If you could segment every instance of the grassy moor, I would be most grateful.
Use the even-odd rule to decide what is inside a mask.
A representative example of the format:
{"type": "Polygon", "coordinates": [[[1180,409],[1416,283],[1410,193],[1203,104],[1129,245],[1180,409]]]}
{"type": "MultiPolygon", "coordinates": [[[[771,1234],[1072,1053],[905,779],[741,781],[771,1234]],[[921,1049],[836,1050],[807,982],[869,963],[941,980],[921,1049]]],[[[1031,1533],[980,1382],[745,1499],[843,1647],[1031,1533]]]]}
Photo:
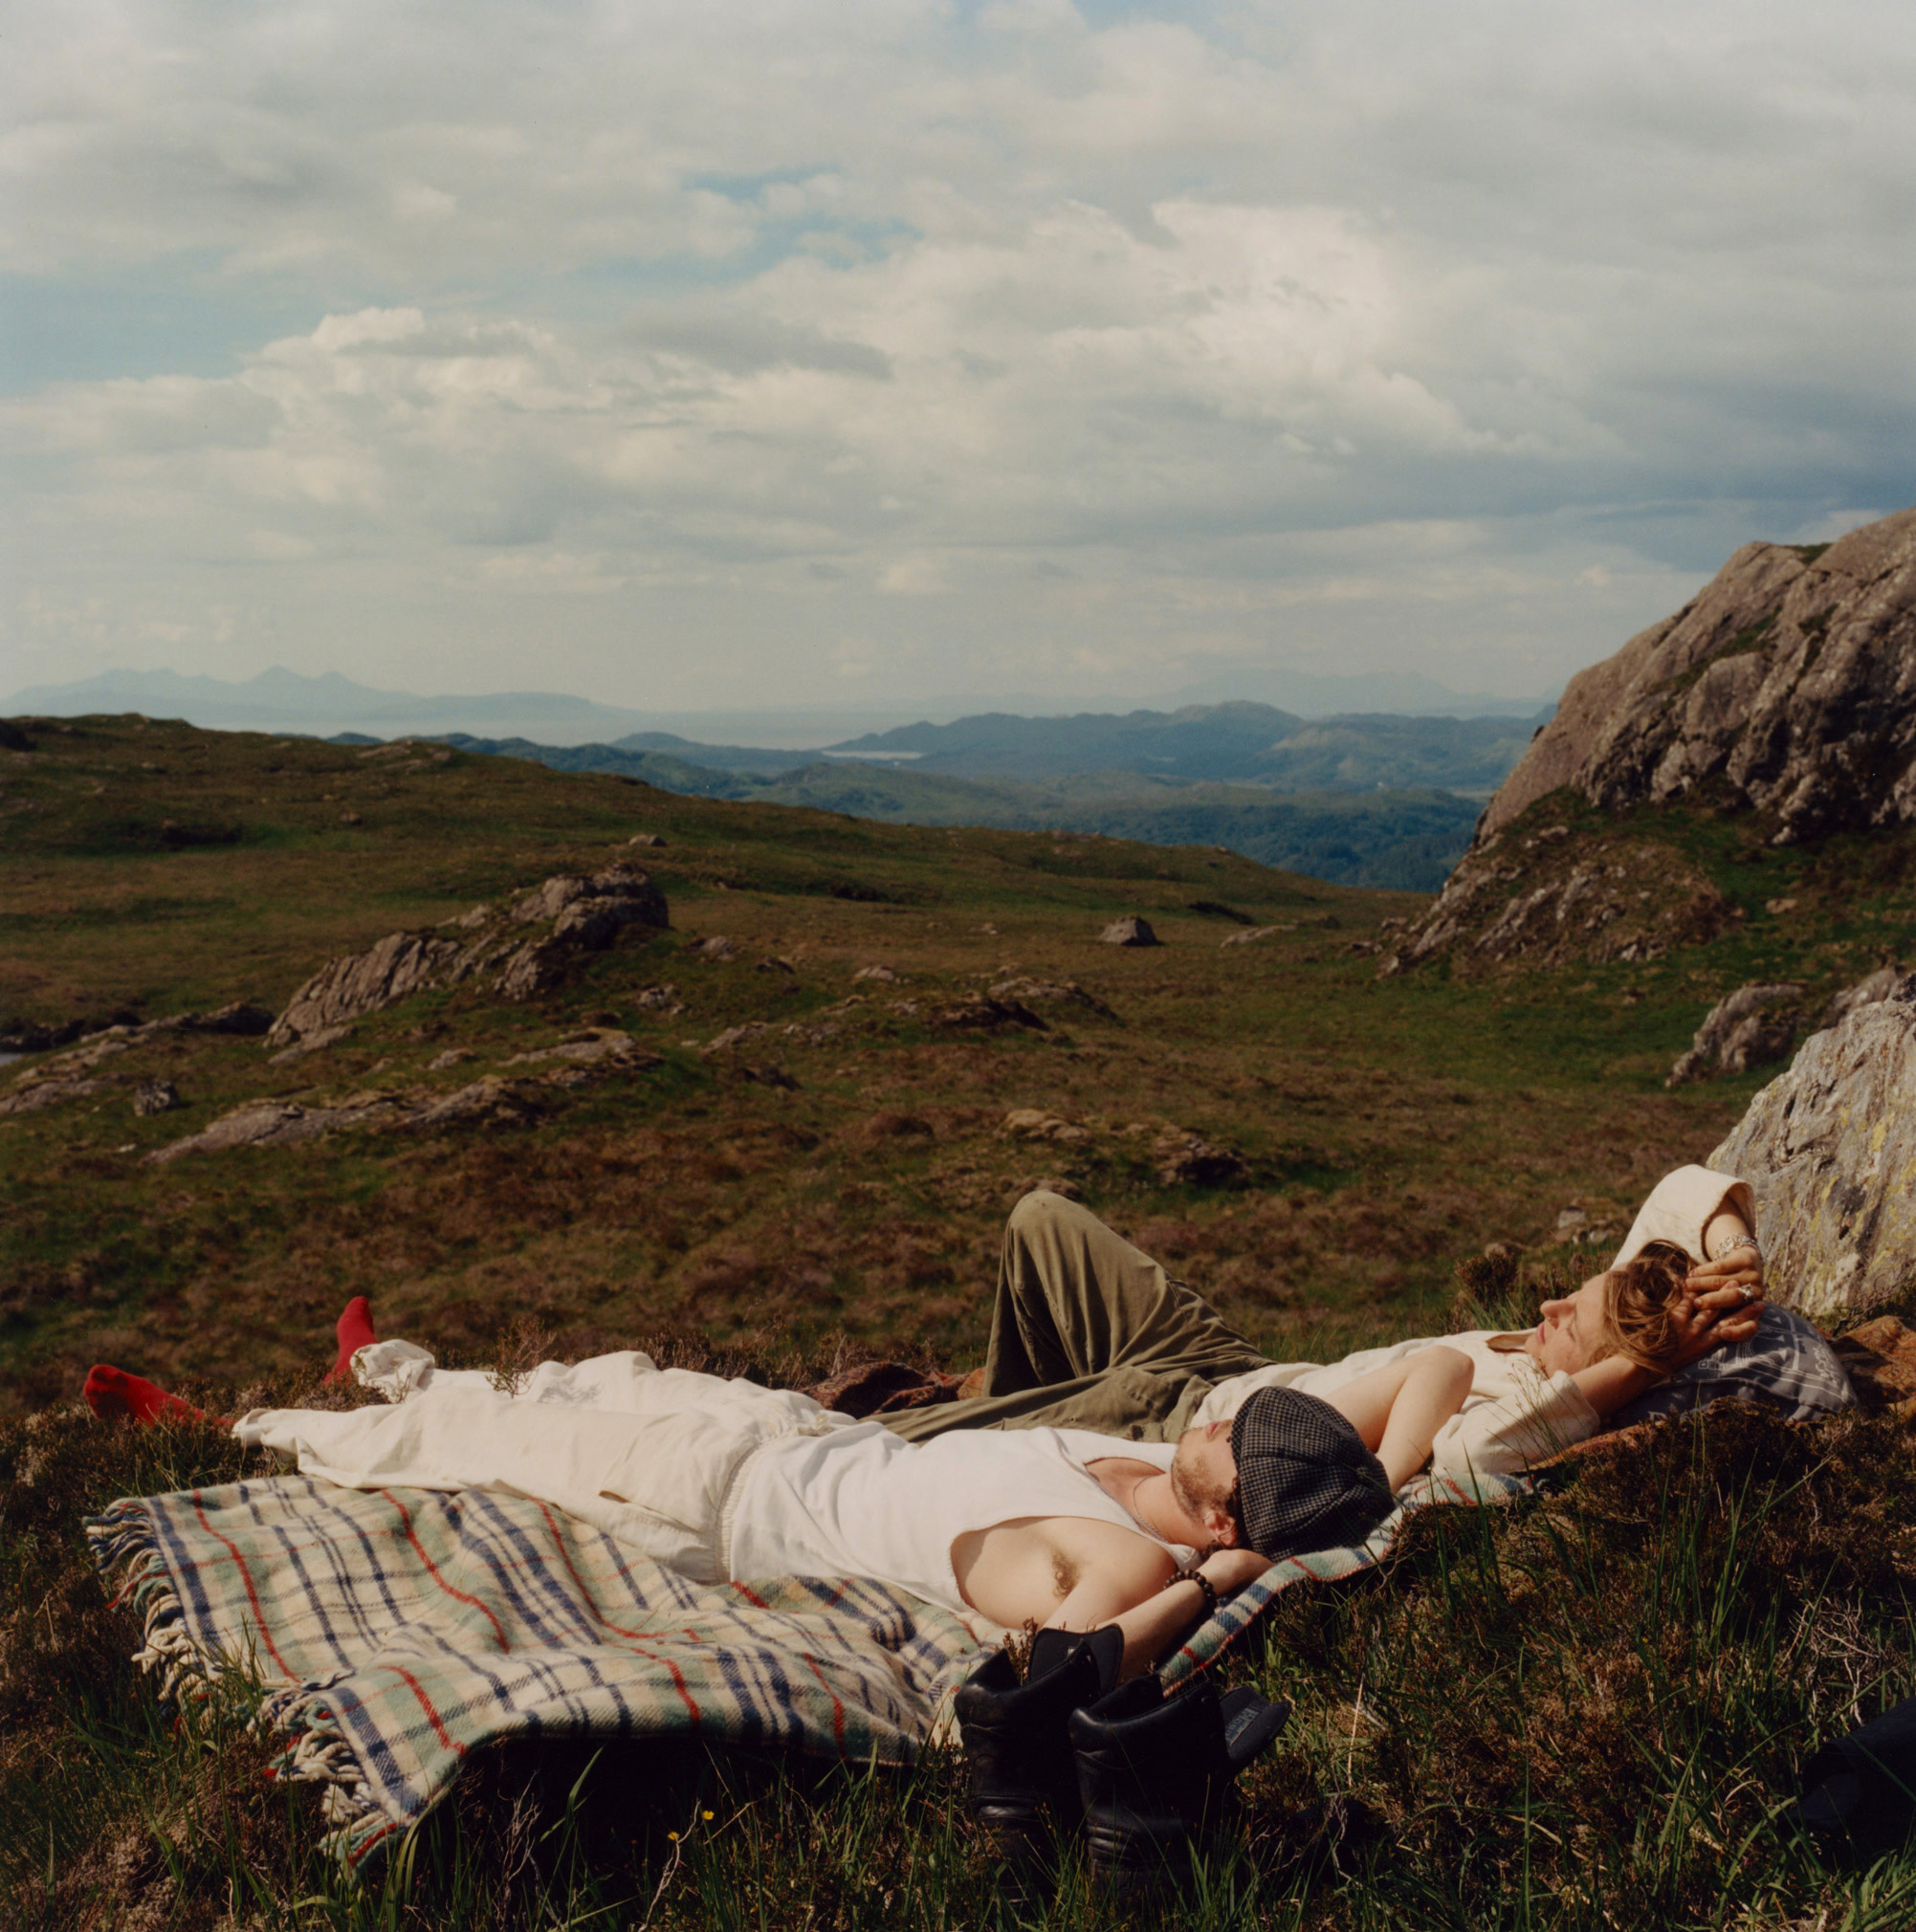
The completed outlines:
{"type": "MultiPolygon", "coordinates": [[[[1797,981],[1808,1009],[1910,948],[1916,831],[1772,846],[1709,804],[1614,819],[1553,795],[1504,835],[1535,869],[1643,850],[1645,930],[1667,899],[1721,908],[1634,960],[1570,949],[1385,971],[1428,897],[1328,885],[1220,850],[1064,833],[887,824],[793,806],[711,800],[422,742],[352,748],[130,717],[18,721],[0,757],[0,1034],[30,1050],[0,1075],[0,1918],[22,1928],[1098,1927],[1124,1920],[1069,1867],[1047,1905],[1011,1899],[973,1844],[956,1756],[935,1746],[910,1773],[854,1773],[691,1746],[493,1756],[372,1876],[336,1869],[312,1793],[267,1780],[243,1671],[168,1704],[133,1670],[138,1616],[109,1605],[86,1557],[81,1520],[114,1499],[268,1471],[218,1430],[97,1423],[77,1399],[89,1362],[118,1361],[228,1413],[267,1400],[316,1399],[341,1306],[367,1294],[382,1330],[499,1371],[619,1347],[800,1387],[867,1356],[961,1370],[981,1361],[1003,1215],[1039,1179],[1069,1191],[1198,1287],[1272,1358],[1313,1358],[1471,1319],[1526,1324],[1540,1293],[1599,1268],[1659,1175],[1708,1153],[1773,1068],[1666,1089],[1668,1069],[1721,995],[1752,979],[1797,981]],[[326,961],[619,862],[641,867],[667,898],[671,927],[629,926],[519,999],[480,977],[430,987],[289,1047],[263,1026],[326,961]],[[1124,916],[1148,919],[1161,945],[1101,943],[1124,916]],[[276,1127],[250,1139],[207,1131],[270,1110],[276,1127]],[[243,1002],[258,1019],[155,1027],[243,1002]]],[[[1501,1511],[1426,1511],[1379,1572],[1286,1595],[1227,1669],[1297,1705],[1289,1731],[1245,1780],[1245,1845],[1161,1922],[1201,1926],[1900,1927],[1916,1921],[1916,1860],[1828,1870],[1787,1818],[1797,1768],[1821,1741],[1915,1691],[1916,1442],[1887,1415],[1803,1428],[1728,1409],[1581,1461],[1552,1489],[1501,1511]]]]}

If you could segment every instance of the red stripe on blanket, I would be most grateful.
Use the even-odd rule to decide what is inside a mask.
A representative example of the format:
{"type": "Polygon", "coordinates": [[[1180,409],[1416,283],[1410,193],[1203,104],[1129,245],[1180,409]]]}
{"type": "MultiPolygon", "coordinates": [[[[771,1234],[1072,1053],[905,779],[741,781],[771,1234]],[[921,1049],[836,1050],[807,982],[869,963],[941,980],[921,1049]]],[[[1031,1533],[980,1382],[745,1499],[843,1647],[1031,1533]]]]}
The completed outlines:
{"type": "Polygon", "coordinates": [[[384,1667],[392,1671],[413,1693],[441,1744],[462,1759],[467,1753],[468,1745],[451,1735],[424,1688],[413,1675],[401,1666],[389,1665],[384,1667]]]}
{"type": "Polygon", "coordinates": [[[203,1527],[226,1548],[243,1582],[257,1630],[283,1677],[297,1681],[299,1674],[292,1669],[277,1650],[267,1625],[263,1605],[253,1583],[249,1567],[234,1543],[212,1526],[207,1515],[200,1490],[191,1491],[195,1511],[203,1527]]]}
{"type": "Polygon", "coordinates": [[[612,1622],[605,1614],[572,1561],[566,1548],[565,1540],[555,1521],[551,1507],[540,1501],[539,1507],[568,1573],[594,1620],[606,1629],[626,1637],[640,1641],[655,1637],[660,1633],[633,1630],[612,1622]]]}
{"type": "Polygon", "coordinates": [[[382,1488],[378,1493],[398,1510],[404,1524],[406,1537],[435,1582],[448,1595],[482,1612],[494,1627],[500,1651],[510,1653],[511,1646],[496,1616],[481,1599],[460,1591],[448,1583],[425,1549],[413,1528],[411,1514],[391,1491],[382,1488]]]}
{"type": "Polygon", "coordinates": [[[832,1708],[834,1742],[840,1756],[844,1756],[845,1725],[845,1711],[843,1701],[825,1678],[815,1658],[807,1652],[804,1657],[804,1662],[830,1698],[832,1708]]]}

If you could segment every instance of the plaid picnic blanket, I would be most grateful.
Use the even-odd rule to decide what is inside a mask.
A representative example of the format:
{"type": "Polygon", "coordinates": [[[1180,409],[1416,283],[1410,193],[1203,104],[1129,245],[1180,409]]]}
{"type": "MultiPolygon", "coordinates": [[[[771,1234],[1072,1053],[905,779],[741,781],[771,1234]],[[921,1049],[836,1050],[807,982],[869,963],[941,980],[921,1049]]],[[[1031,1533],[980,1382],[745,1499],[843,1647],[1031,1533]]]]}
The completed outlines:
{"type": "MultiPolygon", "coordinates": [[[[298,1475],[118,1502],[87,1525],[97,1562],[143,1614],[144,1645],[136,1658],[169,1697],[236,1670],[266,1690],[257,1722],[286,1738],[279,1775],[323,1783],[334,1848],[356,1866],[442,1799],[472,1751],[505,1739],[694,1735],[710,1741],[792,1748],[865,1763],[906,1764],[938,1725],[985,1647],[950,1613],[877,1581],[784,1578],[700,1587],[533,1499],[491,1492],[357,1491],[298,1475]]],[[[1214,1662],[1290,1584],[1348,1577],[1379,1562],[1409,1512],[1434,1502],[1497,1502],[1526,1485],[1518,1479],[1486,1479],[1473,1493],[1426,1478],[1403,1491],[1398,1508],[1364,1546],[1286,1560],[1227,1602],[1162,1667],[1167,1686],[1214,1662]]]]}
{"type": "Polygon", "coordinates": [[[675,1733],[889,1764],[912,1759],[942,1697],[973,1669],[982,1647],[955,1615],[883,1583],[786,1578],[703,1588],[532,1499],[490,1492],[360,1491],[294,1475],[117,1503],[87,1526],[98,1563],[143,1613],[145,1644],[135,1660],[161,1675],[164,1696],[236,1668],[268,1690],[258,1722],[287,1738],[279,1775],[324,1782],[335,1848],[356,1865],[390,1834],[416,1822],[448,1791],[464,1759],[478,1747],[513,1737],[634,1737],[675,1733]]]}

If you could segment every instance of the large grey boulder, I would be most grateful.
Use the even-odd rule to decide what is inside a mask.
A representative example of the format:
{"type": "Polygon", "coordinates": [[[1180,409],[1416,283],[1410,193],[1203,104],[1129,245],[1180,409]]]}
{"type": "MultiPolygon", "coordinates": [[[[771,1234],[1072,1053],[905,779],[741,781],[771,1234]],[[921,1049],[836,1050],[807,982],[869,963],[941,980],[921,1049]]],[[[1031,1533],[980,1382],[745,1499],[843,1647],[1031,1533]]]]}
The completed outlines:
{"type": "Polygon", "coordinates": [[[1655,808],[1684,804],[1747,815],[1768,844],[1786,846],[1841,832],[1916,824],[1916,510],[1905,510],[1823,546],[1755,543],[1741,548],[1692,603],[1571,680],[1555,713],[1486,808],[1469,851],[1379,969],[1387,977],[1441,956],[1465,975],[1578,960],[1641,962],[1711,940],[1756,911],[1728,898],[1707,866],[1661,829],[1655,808]]]}
{"type": "Polygon", "coordinates": [[[1758,1092],[1733,1132],[1707,1157],[1709,1167],[1749,1179],[1758,1194],[1759,1229],[1772,1298],[1819,1322],[1867,1311],[1904,1297],[1916,1287],[1916,974],[1903,978],[1890,998],[1857,1007],[1836,1026],[1811,1036],[1788,1070],[1758,1092]]]}
{"type": "Polygon", "coordinates": [[[1568,785],[1602,810],[1676,801],[1708,780],[1773,819],[1778,845],[1846,828],[1907,823],[1916,813],[1916,515],[1909,509],[1857,530],[1828,547],[1746,544],[1692,604],[1572,680],[1555,714],[1487,809],[1479,838],[1489,837],[1553,790],[1568,785]]]}

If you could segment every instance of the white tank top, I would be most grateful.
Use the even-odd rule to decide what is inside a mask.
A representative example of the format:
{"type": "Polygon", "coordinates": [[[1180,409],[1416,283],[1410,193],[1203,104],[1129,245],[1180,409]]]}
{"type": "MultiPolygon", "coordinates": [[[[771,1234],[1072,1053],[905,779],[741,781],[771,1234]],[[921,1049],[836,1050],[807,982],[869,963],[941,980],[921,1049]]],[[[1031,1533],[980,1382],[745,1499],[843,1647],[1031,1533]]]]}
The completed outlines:
{"type": "Polygon", "coordinates": [[[1168,1465],[1171,1449],[1051,1429],[951,1432],[921,1444],[909,1443],[877,1422],[864,1422],[818,1436],[781,1438],[756,1452],[741,1470],[731,1504],[730,1573],[734,1579],[790,1574],[871,1577],[890,1582],[963,1616],[976,1614],[959,1592],[952,1562],[952,1546],[960,1535],[1022,1517],[1076,1517],[1107,1522],[1153,1538],[1181,1565],[1196,1552],[1157,1538],[1106,1493],[1085,1463],[1101,1456],[1127,1456],[1168,1465]]]}

